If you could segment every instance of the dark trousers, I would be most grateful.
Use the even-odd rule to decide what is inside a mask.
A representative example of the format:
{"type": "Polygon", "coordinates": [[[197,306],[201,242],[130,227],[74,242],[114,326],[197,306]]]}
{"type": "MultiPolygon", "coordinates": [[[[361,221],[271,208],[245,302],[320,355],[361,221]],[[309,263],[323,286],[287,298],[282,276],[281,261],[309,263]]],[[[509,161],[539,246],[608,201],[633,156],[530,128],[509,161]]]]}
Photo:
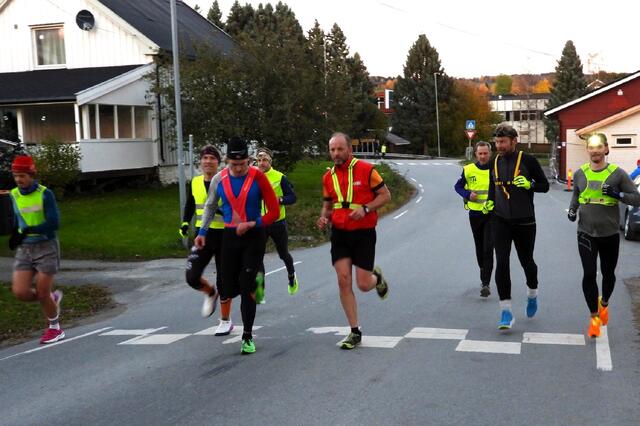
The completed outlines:
{"type": "Polygon", "coordinates": [[[615,286],[615,270],[618,259],[620,238],[618,234],[605,237],[593,237],[581,232],[577,233],[578,247],[583,269],[583,273],[582,286],[585,300],[591,313],[598,313],[598,299],[599,293],[597,283],[597,260],[599,255],[602,277],[602,295],[603,301],[608,302],[615,286]]]}
{"type": "MultiPolygon", "coordinates": [[[[291,276],[295,273],[294,262],[292,257],[288,249],[288,231],[286,222],[283,220],[266,227],[266,232],[267,238],[271,238],[275,246],[280,259],[284,262],[288,275],[291,276]]],[[[265,272],[264,263],[261,263],[260,272],[265,272]]]]}
{"type": "Polygon", "coordinates": [[[538,288],[537,270],[537,266],[533,258],[536,232],[536,223],[515,224],[494,214],[494,220],[492,224],[494,233],[494,242],[496,257],[496,265],[495,280],[500,300],[506,300],[511,298],[510,257],[512,242],[515,246],[520,263],[524,270],[526,278],[526,283],[529,288],[534,289],[538,288]]]}
{"type": "Polygon", "coordinates": [[[493,246],[492,223],[491,215],[469,215],[469,220],[473,235],[477,262],[480,269],[480,278],[482,285],[489,285],[493,268],[493,246]]]}
{"type": "Polygon", "coordinates": [[[215,258],[216,274],[216,287],[219,288],[222,281],[222,268],[221,253],[223,229],[217,229],[209,228],[206,235],[205,245],[201,250],[193,246],[187,260],[186,275],[186,280],[189,285],[196,290],[200,290],[202,286],[200,279],[212,258],[215,258]]]}

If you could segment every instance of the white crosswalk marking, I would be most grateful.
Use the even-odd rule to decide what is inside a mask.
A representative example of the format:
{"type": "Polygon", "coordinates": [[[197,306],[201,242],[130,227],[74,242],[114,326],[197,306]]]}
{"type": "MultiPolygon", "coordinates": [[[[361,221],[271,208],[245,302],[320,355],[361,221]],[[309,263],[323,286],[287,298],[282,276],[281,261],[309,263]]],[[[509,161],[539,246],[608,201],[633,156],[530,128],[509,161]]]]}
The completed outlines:
{"type": "Polygon", "coordinates": [[[543,344],[572,345],[585,345],[585,340],[584,335],[580,334],[545,333],[524,332],[522,343],[543,344]]]}
{"type": "MultiPolygon", "coordinates": [[[[402,340],[402,336],[372,336],[364,335],[360,344],[360,347],[371,348],[382,348],[389,349],[393,348],[402,340]]],[[[340,347],[341,341],[335,344],[340,347]]]]}
{"type": "Polygon", "coordinates": [[[121,343],[118,345],[167,345],[190,336],[192,334],[153,334],[146,336],[141,336],[121,343]]]}
{"type": "Polygon", "coordinates": [[[603,371],[612,371],[612,362],[609,343],[608,338],[608,333],[607,326],[601,326],[601,333],[600,337],[596,338],[596,347],[597,365],[597,369],[603,371]]]}
{"type": "MultiPolygon", "coordinates": [[[[243,328],[242,325],[235,325],[233,330],[231,331],[230,335],[235,337],[228,338],[221,343],[225,344],[236,343],[241,341],[242,339],[243,328]]],[[[253,326],[253,331],[260,329],[263,326],[253,326]]]]}
{"type": "Polygon", "coordinates": [[[456,348],[456,351],[463,352],[474,352],[508,354],[521,354],[521,343],[510,342],[488,341],[466,340],[461,340],[456,348]]]}
{"type": "Polygon", "coordinates": [[[460,340],[465,339],[468,332],[468,330],[464,329],[455,329],[433,328],[415,327],[408,333],[403,337],[408,338],[433,339],[445,339],[460,340]]]}

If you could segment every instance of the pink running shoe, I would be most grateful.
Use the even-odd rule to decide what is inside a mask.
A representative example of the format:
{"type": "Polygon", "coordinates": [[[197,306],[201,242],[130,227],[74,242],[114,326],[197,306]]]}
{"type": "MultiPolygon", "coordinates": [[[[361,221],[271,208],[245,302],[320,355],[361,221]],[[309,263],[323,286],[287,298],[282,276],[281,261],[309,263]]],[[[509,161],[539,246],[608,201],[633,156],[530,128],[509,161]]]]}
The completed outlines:
{"type": "Polygon", "coordinates": [[[57,329],[47,328],[40,340],[40,344],[48,344],[57,342],[65,338],[65,334],[62,329],[55,330],[57,329]]]}

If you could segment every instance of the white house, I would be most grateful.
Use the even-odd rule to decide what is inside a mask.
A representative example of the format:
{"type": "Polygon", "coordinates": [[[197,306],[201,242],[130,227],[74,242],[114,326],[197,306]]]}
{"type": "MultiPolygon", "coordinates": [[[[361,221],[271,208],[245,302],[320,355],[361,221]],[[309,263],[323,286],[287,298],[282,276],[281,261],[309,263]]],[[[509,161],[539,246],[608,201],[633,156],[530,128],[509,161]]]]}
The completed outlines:
{"type": "Polygon", "coordinates": [[[498,95],[491,96],[490,101],[490,105],[492,110],[499,113],[502,117],[503,121],[508,123],[518,131],[519,135],[519,142],[525,144],[548,144],[545,135],[545,125],[543,121],[543,114],[547,107],[550,95],[546,94],[536,94],[516,95],[512,94],[498,95]]]}
{"type": "MultiPolygon", "coordinates": [[[[171,181],[176,163],[175,140],[168,140],[166,129],[170,124],[158,119],[163,100],[150,94],[151,78],[160,74],[155,60],[160,53],[171,51],[170,1],[164,0],[0,0],[0,116],[3,125],[16,130],[21,141],[28,145],[37,144],[49,136],[78,145],[82,153],[81,168],[84,176],[128,175],[158,173],[163,181],[171,181]]],[[[187,5],[178,0],[177,7],[180,47],[183,53],[194,55],[194,45],[207,44],[221,54],[230,55],[238,49],[229,36],[187,5]]]]}

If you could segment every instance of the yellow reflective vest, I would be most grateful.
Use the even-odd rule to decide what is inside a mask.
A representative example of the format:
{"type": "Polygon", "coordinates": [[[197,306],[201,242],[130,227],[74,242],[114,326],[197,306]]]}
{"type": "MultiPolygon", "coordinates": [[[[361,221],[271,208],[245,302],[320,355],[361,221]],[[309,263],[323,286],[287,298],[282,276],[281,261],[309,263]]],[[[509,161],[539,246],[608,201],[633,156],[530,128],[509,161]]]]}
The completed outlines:
{"type": "Polygon", "coordinates": [[[618,204],[618,199],[602,194],[602,187],[607,178],[619,167],[611,163],[603,170],[596,172],[591,170],[589,162],[580,167],[585,175],[587,183],[586,182],[586,187],[580,194],[578,200],[580,204],[598,204],[608,206],[614,206],[618,204]]]}
{"type": "MultiPolygon", "coordinates": [[[[265,174],[274,190],[276,196],[279,200],[284,196],[283,191],[281,185],[281,181],[284,174],[278,171],[271,167],[265,174]]],[[[284,206],[280,203],[280,213],[278,219],[275,221],[280,221],[286,218],[286,210],[284,206]]],[[[262,203],[262,215],[266,215],[266,207],[264,201],[262,203]]]]}
{"type": "MultiPolygon", "coordinates": [[[[11,195],[15,202],[20,215],[27,227],[34,227],[42,224],[46,222],[46,219],[44,209],[44,192],[47,188],[39,183],[37,189],[29,194],[25,195],[21,194],[18,187],[11,189],[11,195]]],[[[37,236],[41,234],[27,234],[27,236],[37,236]]]]}
{"type": "MultiPolygon", "coordinates": [[[[196,222],[195,224],[196,228],[200,228],[202,224],[202,215],[203,217],[205,203],[208,195],[204,182],[204,174],[193,178],[191,182],[191,191],[195,201],[196,215],[196,222]]],[[[218,229],[224,229],[224,222],[222,217],[223,216],[216,212],[209,228],[218,229]]]]}
{"type": "Polygon", "coordinates": [[[466,182],[464,189],[477,193],[477,197],[476,201],[466,200],[464,203],[465,209],[477,211],[482,211],[484,203],[487,201],[490,182],[490,169],[483,170],[477,167],[474,162],[463,167],[464,175],[466,182]]]}

